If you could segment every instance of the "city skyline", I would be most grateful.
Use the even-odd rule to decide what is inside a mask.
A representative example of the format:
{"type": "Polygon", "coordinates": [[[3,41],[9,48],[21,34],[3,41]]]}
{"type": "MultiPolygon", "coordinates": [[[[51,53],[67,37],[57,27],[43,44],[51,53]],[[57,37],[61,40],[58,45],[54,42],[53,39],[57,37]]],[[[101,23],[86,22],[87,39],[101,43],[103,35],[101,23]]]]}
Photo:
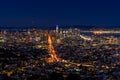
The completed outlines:
{"type": "Polygon", "coordinates": [[[112,1],[105,0],[107,1],[101,0],[96,1],[94,0],[81,0],[67,1],[69,0],[63,1],[64,0],[59,1],[51,0],[53,1],[44,0],[46,1],[31,0],[27,1],[21,0],[17,0],[19,1],[14,0],[8,1],[10,0],[5,0],[0,2],[0,13],[1,11],[0,18],[0,26],[4,26],[3,27],[7,26],[11,27],[16,26],[20,27],[27,26],[53,26],[58,24],[59,25],[87,25],[104,26],[118,26],[120,25],[119,20],[120,22],[120,15],[119,17],[120,12],[119,10],[120,6],[120,4],[119,6],[120,1],[116,1],[110,0],[112,1]]]}
{"type": "Polygon", "coordinates": [[[60,29],[58,25],[56,25],[56,29],[47,31],[49,30],[33,29],[21,29],[21,31],[18,30],[14,31],[8,31],[4,30],[0,31],[0,67],[0,79],[9,80],[15,80],[19,79],[26,80],[34,80],[32,79],[41,80],[89,80],[87,79],[94,80],[119,80],[120,78],[119,70],[120,62],[120,30],[109,30],[109,29],[102,31],[104,30],[83,30],[76,28],[68,28],[70,29],[61,28],[60,29]],[[57,77],[55,76],[59,76],[59,78],[57,77]]]}
{"type": "Polygon", "coordinates": [[[0,80],[120,80],[120,21],[120,9],[119,0],[79,0],[4,0],[0,2],[0,80]]]}

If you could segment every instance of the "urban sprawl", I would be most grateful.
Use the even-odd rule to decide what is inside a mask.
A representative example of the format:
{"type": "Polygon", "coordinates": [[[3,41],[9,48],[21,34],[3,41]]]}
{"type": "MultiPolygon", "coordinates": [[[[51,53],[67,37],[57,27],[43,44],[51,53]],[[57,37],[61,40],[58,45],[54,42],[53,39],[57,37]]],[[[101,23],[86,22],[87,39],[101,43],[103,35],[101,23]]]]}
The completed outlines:
{"type": "Polygon", "coordinates": [[[78,28],[67,28],[69,29],[59,28],[57,25],[55,30],[43,30],[35,28],[31,29],[24,29],[20,31],[15,30],[17,31],[1,30],[0,33],[0,80],[120,80],[120,30],[115,31],[113,30],[91,30],[82,30],[78,28]]]}

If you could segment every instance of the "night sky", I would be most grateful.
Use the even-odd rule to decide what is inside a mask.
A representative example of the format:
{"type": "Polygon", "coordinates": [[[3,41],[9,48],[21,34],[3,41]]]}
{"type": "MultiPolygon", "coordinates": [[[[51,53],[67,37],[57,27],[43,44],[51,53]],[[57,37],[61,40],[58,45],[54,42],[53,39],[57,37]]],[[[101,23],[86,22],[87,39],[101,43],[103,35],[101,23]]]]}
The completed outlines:
{"type": "Polygon", "coordinates": [[[11,26],[9,27],[18,26],[20,27],[25,26],[33,26],[31,25],[40,26],[44,26],[63,25],[96,25],[101,26],[99,25],[108,26],[116,26],[120,25],[120,0],[0,0],[0,26],[11,26]]]}

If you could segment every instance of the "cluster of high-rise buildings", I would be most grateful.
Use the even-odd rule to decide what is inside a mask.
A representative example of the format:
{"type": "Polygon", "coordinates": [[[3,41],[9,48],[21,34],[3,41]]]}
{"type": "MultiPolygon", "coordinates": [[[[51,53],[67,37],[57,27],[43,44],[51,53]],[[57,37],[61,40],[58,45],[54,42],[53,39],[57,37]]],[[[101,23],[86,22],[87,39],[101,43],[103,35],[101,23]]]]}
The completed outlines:
{"type": "MultiPolygon", "coordinates": [[[[73,39],[77,39],[75,40],[80,39],[78,40],[82,39],[86,41],[95,42],[97,44],[101,43],[102,44],[118,44],[120,43],[119,38],[118,36],[113,36],[111,33],[108,37],[108,34],[100,34],[98,35],[93,33],[96,31],[91,32],[93,31],[89,31],[89,33],[87,30],[86,34],[84,30],[81,30],[77,28],[71,28],[65,29],[61,28],[60,29],[58,25],[56,25],[56,29],[52,30],[43,30],[34,28],[32,29],[24,29],[20,31],[16,31],[18,30],[12,32],[8,31],[5,30],[0,32],[0,43],[18,43],[20,42],[27,43],[31,42],[37,44],[46,45],[47,43],[48,34],[50,34],[55,44],[56,43],[64,43],[64,40],[69,38],[73,39]]],[[[116,35],[118,34],[113,34],[116,35]]]]}

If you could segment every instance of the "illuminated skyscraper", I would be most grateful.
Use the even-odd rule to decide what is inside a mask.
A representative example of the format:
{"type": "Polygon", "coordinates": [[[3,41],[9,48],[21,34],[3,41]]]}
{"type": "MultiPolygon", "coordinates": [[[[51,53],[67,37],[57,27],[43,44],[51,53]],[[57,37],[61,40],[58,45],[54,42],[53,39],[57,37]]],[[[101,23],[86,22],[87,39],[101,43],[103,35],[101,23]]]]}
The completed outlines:
{"type": "Polygon", "coordinates": [[[59,31],[58,25],[56,25],[56,33],[60,32],[59,31]]]}

